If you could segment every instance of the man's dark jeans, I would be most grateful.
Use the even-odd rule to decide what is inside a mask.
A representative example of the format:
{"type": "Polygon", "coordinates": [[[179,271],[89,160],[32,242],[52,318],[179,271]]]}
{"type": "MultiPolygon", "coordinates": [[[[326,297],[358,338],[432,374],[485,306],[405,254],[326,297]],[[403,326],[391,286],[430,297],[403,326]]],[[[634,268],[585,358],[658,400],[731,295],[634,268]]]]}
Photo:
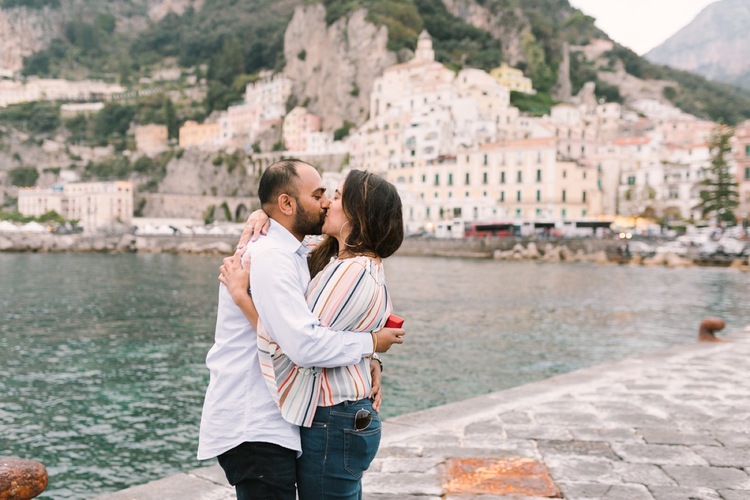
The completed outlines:
{"type": "Polygon", "coordinates": [[[274,444],[261,442],[244,442],[238,446],[218,456],[219,463],[225,472],[229,483],[235,487],[238,500],[296,500],[296,451],[287,449],[274,444]]]}

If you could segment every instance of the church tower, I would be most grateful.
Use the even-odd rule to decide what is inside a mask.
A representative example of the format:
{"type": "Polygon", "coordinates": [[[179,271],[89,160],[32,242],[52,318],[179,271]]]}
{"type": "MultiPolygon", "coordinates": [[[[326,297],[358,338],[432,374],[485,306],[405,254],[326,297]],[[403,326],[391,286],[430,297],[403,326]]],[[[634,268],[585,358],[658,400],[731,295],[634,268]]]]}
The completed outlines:
{"type": "Polygon", "coordinates": [[[435,54],[432,45],[432,40],[429,34],[425,29],[420,34],[418,40],[416,52],[414,59],[415,61],[426,62],[435,62],[435,54]]]}

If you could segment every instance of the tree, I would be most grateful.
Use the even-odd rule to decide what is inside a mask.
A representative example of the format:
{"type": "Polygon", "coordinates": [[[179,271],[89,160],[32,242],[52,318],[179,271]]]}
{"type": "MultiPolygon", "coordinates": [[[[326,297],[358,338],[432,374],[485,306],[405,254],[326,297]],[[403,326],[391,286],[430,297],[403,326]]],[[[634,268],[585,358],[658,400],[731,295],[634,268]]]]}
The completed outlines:
{"type": "Polygon", "coordinates": [[[30,187],[35,185],[39,175],[37,169],[33,167],[19,167],[9,171],[9,176],[12,185],[19,187],[30,187]]]}
{"type": "Polygon", "coordinates": [[[730,140],[733,135],[733,129],[720,123],[712,132],[709,144],[711,155],[711,163],[706,172],[706,178],[699,183],[705,188],[700,191],[701,202],[695,208],[700,209],[704,218],[711,216],[715,217],[718,222],[733,222],[735,218],[734,211],[739,204],[739,194],[736,180],[730,171],[726,156],[731,152],[730,140]]]}

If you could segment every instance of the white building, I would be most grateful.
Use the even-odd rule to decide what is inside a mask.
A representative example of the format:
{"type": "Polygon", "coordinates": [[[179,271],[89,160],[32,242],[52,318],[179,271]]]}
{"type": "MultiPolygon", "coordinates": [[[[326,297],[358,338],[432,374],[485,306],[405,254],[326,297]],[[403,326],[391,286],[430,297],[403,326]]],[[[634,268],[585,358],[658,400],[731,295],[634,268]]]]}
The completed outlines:
{"type": "Polygon", "coordinates": [[[36,188],[20,188],[18,192],[18,211],[27,216],[39,216],[49,211],[54,210],[64,218],[70,220],[78,220],[80,226],[84,227],[87,232],[97,232],[104,231],[118,225],[130,226],[133,218],[133,187],[130,181],[71,183],[46,189],[36,188]]]}
{"type": "Polygon", "coordinates": [[[256,82],[248,84],[246,88],[244,101],[248,104],[253,105],[262,110],[260,114],[263,120],[282,118],[286,112],[286,105],[287,101],[291,95],[293,82],[289,79],[280,74],[273,76],[265,76],[256,82]]]}
{"type": "Polygon", "coordinates": [[[457,148],[469,148],[497,141],[500,136],[504,137],[518,115],[517,109],[510,107],[509,91],[484,71],[473,69],[462,70],[458,75],[434,60],[431,37],[424,30],[420,35],[415,56],[411,61],[386,68],[381,76],[375,80],[371,97],[371,118],[354,133],[349,142],[352,166],[377,171],[417,162],[434,161],[447,155],[455,155],[457,148]]]}
{"type": "Polygon", "coordinates": [[[705,143],[688,146],[662,145],[647,138],[630,138],[614,141],[615,149],[614,153],[620,160],[620,172],[621,176],[618,196],[619,214],[633,217],[644,216],[653,218],[666,216],[676,219],[701,218],[695,207],[700,201],[700,189],[699,182],[705,178],[705,170],[709,162],[709,152],[705,143]]]}
{"type": "Polygon", "coordinates": [[[455,155],[391,166],[387,176],[401,191],[411,193],[411,197],[404,201],[405,218],[409,228],[458,218],[468,221],[549,221],[586,218],[601,215],[601,198],[596,169],[574,163],[557,162],[554,138],[514,140],[481,145],[470,150],[461,150],[455,155]]]}
{"type": "Polygon", "coordinates": [[[122,86],[99,81],[71,81],[59,79],[40,79],[31,77],[24,82],[9,80],[0,80],[0,108],[13,104],[36,101],[66,100],[70,101],[103,100],[109,99],[114,94],[121,93],[125,90],[122,86]]]}

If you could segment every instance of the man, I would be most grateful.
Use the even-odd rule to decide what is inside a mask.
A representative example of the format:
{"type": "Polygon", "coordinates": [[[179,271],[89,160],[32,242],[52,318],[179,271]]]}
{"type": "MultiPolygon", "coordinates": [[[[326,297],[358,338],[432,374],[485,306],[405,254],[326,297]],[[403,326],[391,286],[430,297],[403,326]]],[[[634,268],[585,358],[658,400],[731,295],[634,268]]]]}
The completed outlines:
{"type": "MultiPolygon", "coordinates": [[[[296,498],[296,458],[301,451],[298,427],[284,420],[263,378],[258,359],[256,332],[236,305],[225,286],[221,284],[214,345],[209,352],[206,360],[210,376],[201,422],[198,459],[217,457],[230,483],[235,486],[238,500],[254,498],[292,500],[296,498]]],[[[319,320],[310,312],[305,299],[305,292],[310,279],[307,263],[307,247],[300,242],[306,234],[320,234],[329,203],[319,174],[312,165],[296,160],[282,160],[270,166],[262,176],[258,193],[263,208],[272,219],[266,236],[249,246],[253,264],[252,292],[259,316],[285,354],[299,366],[335,367],[352,365],[373,353],[373,339],[361,333],[332,331],[319,326],[319,320]]],[[[404,330],[385,328],[376,333],[378,353],[387,351],[393,343],[401,343],[404,330]]]]}

